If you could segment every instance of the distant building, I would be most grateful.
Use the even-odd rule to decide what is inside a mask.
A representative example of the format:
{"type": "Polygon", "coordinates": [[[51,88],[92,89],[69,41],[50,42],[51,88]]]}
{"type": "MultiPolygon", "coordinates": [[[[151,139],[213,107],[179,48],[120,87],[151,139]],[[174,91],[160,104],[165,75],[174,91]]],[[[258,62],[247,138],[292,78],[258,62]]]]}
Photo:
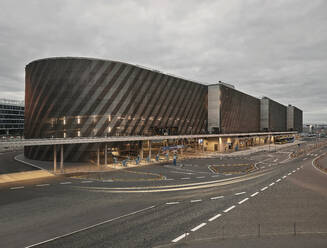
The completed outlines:
{"type": "Polygon", "coordinates": [[[24,101],[11,100],[7,99],[0,99],[0,135],[5,136],[22,136],[24,131],[24,101]]]}

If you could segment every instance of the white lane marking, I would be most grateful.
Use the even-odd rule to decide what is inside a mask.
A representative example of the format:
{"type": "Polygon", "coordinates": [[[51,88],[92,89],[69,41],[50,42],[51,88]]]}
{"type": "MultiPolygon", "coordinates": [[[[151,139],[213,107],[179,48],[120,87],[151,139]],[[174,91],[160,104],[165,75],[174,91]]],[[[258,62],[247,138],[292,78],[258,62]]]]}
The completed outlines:
{"type": "Polygon", "coordinates": [[[170,205],[179,204],[181,202],[167,202],[166,205],[170,205]]]}
{"type": "Polygon", "coordinates": [[[133,215],[138,213],[143,212],[156,207],[154,204],[153,206],[152,206],[139,210],[123,215],[107,220],[104,221],[96,224],[91,225],[69,233],[63,235],[57,236],[53,238],[37,243],[24,247],[26,248],[30,248],[34,247],[62,238],[73,235],[73,234],[81,232],[107,223],[112,222],[119,219],[133,215]]]}
{"type": "Polygon", "coordinates": [[[226,213],[233,209],[234,207],[235,209],[235,205],[232,206],[224,210],[223,212],[226,213]]]}
{"type": "Polygon", "coordinates": [[[211,221],[210,222],[220,217],[221,215],[222,214],[218,214],[214,216],[207,221],[211,221]]]}
{"type": "Polygon", "coordinates": [[[171,241],[175,243],[179,241],[189,235],[189,233],[185,233],[181,235],[173,240],[171,241]]]}
{"type": "Polygon", "coordinates": [[[186,178],[181,178],[181,180],[186,180],[191,178],[188,177],[184,177],[186,178]]]}
{"type": "Polygon", "coordinates": [[[272,182],[274,183],[269,184],[270,187],[274,185],[276,183],[272,182]]]}
{"type": "Polygon", "coordinates": [[[201,199],[195,199],[197,200],[192,200],[190,201],[191,203],[200,202],[203,200],[201,199]]]}
{"type": "Polygon", "coordinates": [[[292,171],[293,173],[297,171],[295,170],[292,171]]]}
{"type": "Polygon", "coordinates": [[[246,194],[246,192],[238,192],[240,193],[235,193],[235,195],[239,195],[246,194]]]}
{"type": "Polygon", "coordinates": [[[210,176],[213,177],[219,177],[221,175],[212,175],[214,176],[210,176]]]}
{"type": "Polygon", "coordinates": [[[238,202],[238,204],[241,204],[250,199],[248,198],[246,198],[238,202]]]}
{"type": "Polygon", "coordinates": [[[252,194],[251,197],[253,197],[259,194],[259,192],[256,192],[252,194]]]}
{"type": "Polygon", "coordinates": [[[64,185],[73,183],[68,181],[66,182],[61,182],[60,184],[64,185]]]}
{"type": "Polygon", "coordinates": [[[34,186],[38,187],[43,187],[51,185],[49,184],[39,184],[34,186]]]}
{"type": "Polygon", "coordinates": [[[273,165],[270,164],[267,166],[271,167],[273,165]]]}
{"type": "Polygon", "coordinates": [[[204,176],[200,176],[195,178],[201,179],[202,178],[206,178],[204,176]]]}
{"type": "Polygon", "coordinates": [[[263,191],[267,189],[268,187],[267,186],[263,188],[260,190],[263,191]]]}
{"type": "Polygon", "coordinates": [[[277,158],[272,162],[277,162],[278,160],[278,158],[277,158]]]}
{"type": "Polygon", "coordinates": [[[10,188],[11,190],[22,189],[25,187],[23,186],[18,186],[16,187],[12,187],[10,188]]]}
{"type": "Polygon", "coordinates": [[[307,160],[309,158],[304,158],[303,161],[307,160]]]}
{"type": "Polygon", "coordinates": [[[299,166],[297,169],[298,170],[300,170],[299,166]]]}
{"type": "Polygon", "coordinates": [[[288,175],[291,175],[293,173],[288,173],[288,175]]]}
{"type": "Polygon", "coordinates": [[[213,200],[220,199],[224,197],[225,196],[218,196],[216,197],[212,197],[209,199],[213,200]]]}
{"type": "Polygon", "coordinates": [[[284,179],[288,176],[284,176],[282,178],[284,179]]]}
{"type": "Polygon", "coordinates": [[[277,179],[276,182],[280,182],[281,180],[282,179],[277,179]]]}
{"type": "Polygon", "coordinates": [[[206,225],[208,223],[201,223],[201,224],[197,226],[190,230],[193,232],[194,232],[206,225]]]}
{"type": "Polygon", "coordinates": [[[80,183],[92,183],[94,181],[83,181],[80,183]]]}

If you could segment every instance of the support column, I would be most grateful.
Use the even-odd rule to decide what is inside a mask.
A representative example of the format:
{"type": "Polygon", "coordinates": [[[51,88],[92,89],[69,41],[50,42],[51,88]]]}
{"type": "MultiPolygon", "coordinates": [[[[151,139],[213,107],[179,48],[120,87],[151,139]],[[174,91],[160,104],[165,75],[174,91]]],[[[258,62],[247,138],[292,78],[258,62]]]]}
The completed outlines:
{"type": "Polygon", "coordinates": [[[143,141],[141,141],[139,142],[140,146],[140,160],[143,160],[143,141]]]}
{"type": "Polygon", "coordinates": [[[54,157],[53,162],[54,160],[54,170],[53,168],[55,174],[57,170],[57,154],[56,145],[54,145],[53,151],[54,157]]]}
{"type": "Polygon", "coordinates": [[[100,168],[100,146],[101,145],[97,144],[97,167],[100,168]]]}
{"type": "Polygon", "coordinates": [[[64,159],[63,156],[63,151],[64,153],[63,148],[63,144],[59,145],[61,146],[60,153],[60,167],[61,173],[64,173],[64,169],[63,160],[64,159]]]}
{"type": "Polygon", "coordinates": [[[152,157],[151,150],[151,142],[149,139],[148,141],[149,155],[149,163],[151,160],[151,155],[152,157]]]}
{"type": "Polygon", "coordinates": [[[104,156],[105,154],[105,162],[104,163],[106,167],[108,163],[107,162],[107,152],[108,148],[107,150],[108,147],[106,142],[105,145],[105,149],[104,154],[105,152],[104,156]]]}

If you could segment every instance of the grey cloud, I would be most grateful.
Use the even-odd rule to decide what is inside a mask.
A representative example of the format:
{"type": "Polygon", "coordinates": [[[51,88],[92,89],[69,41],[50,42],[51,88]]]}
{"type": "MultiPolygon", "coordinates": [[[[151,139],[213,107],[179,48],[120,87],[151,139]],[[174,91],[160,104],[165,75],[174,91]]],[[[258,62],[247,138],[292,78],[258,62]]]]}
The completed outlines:
{"type": "Polygon", "coordinates": [[[111,0],[84,1],[80,0],[65,1],[61,0],[45,1],[36,1],[0,0],[0,96],[24,97],[24,65],[35,59],[52,56],[81,56],[120,60],[145,66],[194,80],[207,83],[215,83],[219,80],[234,84],[236,88],[254,96],[268,96],[284,104],[293,104],[303,109],[305,121],[310,122],[314,121],[327,122],[326,99],[327,85],[326,81],[327,53],[327,2],[322,0],[276,0],[272,1],[266,0],[195,1],[173,1],[129,0],[125,1],[111,0]]]}

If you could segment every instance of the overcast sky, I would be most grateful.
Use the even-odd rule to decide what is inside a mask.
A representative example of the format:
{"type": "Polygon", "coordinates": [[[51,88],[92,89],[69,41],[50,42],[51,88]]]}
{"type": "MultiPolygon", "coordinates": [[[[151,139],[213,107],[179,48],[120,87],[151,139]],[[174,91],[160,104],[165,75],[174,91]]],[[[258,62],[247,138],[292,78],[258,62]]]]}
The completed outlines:
{"type": "Polygon", "coordinates": [[[292,104],[304,110],[304,122],[327,123],[327,0],[228,0],[222,1],[188,0],[178,1],[152,0],[147,1],[137,0],[133,1],[125,0],[68,0],[64,1],[50,0],[0,0],[0,97],[8,97],[16,99],[24,99],[24,66],[33,60],[46,57],[61,56],[73,56],[92,57],[117,60],[137,64],[205,83],[216,83],[220,80],[234,85],[238,89],[256,97],[267,96],[285,105],[292,104]]]}

